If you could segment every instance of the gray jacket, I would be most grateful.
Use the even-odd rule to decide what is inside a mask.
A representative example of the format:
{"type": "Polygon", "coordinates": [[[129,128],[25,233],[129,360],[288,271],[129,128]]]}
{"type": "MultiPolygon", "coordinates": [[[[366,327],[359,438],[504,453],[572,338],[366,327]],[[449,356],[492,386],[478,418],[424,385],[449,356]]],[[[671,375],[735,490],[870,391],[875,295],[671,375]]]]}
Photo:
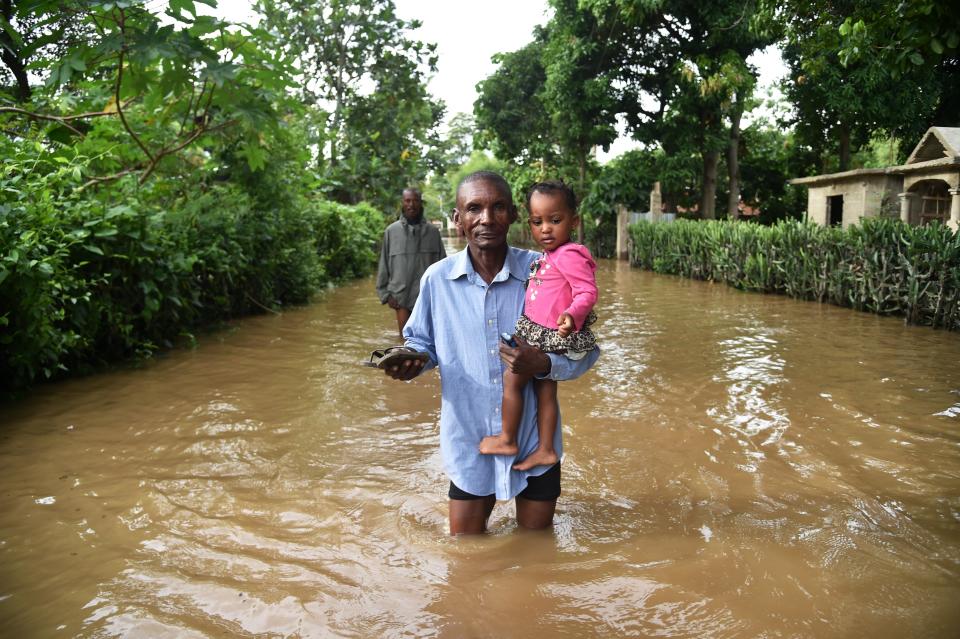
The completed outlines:
{"type": "Polygon", "coordinates": [[[391,295],[401,307],[412,309],[419,294],[420,278],[428,266],[446,256],[440,234],[436,227],[424,218],[417,224],[411,224],[402,216],[388,227],[384,233],[376,286],[377,293],[381,303],[385,303],[391,295]]]}

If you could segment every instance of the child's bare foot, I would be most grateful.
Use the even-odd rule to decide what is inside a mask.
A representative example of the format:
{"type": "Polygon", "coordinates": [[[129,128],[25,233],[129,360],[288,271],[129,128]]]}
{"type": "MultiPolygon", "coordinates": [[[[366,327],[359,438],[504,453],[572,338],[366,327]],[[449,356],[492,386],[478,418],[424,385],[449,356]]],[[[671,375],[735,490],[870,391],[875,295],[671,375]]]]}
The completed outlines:
{"type": "Polygon", "coordinates": [[[512,467],[516,470],[527,470],[537,466],[546,465],[552,466],[557,463],[559,459],[555,451],[538,448],[526,458],[512,467]]]}
{"type": "Polygon", "coordinates": [[[501,455],[516,455],[518,452],[518,446],[516,442],[510,442],[502,435],[484,437],[480,442],[479,449],[482,454],[501,455]]]}

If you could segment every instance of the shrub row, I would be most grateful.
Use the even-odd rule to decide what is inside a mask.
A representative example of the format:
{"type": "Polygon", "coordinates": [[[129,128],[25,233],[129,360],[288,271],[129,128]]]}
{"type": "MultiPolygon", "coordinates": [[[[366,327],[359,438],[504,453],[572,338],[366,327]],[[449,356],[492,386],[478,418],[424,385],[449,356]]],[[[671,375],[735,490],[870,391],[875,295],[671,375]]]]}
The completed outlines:
{"type": "Polygon", "coordinates": [[[142,357],[185,338],[192,342],[192,332],[238,316],[282,305],[308,302],[312,293],[325,284],[366,274],[376,265],[376,245],[383,227],[383,215],[366,205],[348,206],[296,196],[270,205],[231,183],[194,184],[187,195],[166,208],[134,186],[114,188],[108,202],[58,185],[71,181],[55,171],[42,175],[27,175],[11,161],[6,171],[0,166],[0,388],[8,392],[69,371],[81,371],[125,358],[142,357]]]}
{"type": "Polygon", "coordinates": [[[771,227],[745,223],[679,220],[671,224],[641,222],[630,227],[630,264],[657,272],[722,282],[745,290],[782,293],[798,299],[820,301],[880,314],[904,316],[906,322],[960,331],[960,235],[941,225],[913,227],[896,220],[871,218],[844,230],[784,219],[771,227]]]}

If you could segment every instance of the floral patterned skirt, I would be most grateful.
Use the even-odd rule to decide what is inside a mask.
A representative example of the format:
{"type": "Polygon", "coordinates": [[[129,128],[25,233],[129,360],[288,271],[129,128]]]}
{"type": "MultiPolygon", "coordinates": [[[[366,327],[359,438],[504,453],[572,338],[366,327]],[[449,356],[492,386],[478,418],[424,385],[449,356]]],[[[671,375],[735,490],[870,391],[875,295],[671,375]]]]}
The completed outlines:
{"type": "Polygon", "coordinates": [[[532,321],[524,314],[517,320],[515,334],[531,345],[537,347],[545,352],[562,354],[573,360],[579,360],[596,347],[596,339],[589,327],[598,320],[596,316],[591,310],[581,330],[573,332],[564,338],[559,335],[558,330],[545,327],[532,321]]]}

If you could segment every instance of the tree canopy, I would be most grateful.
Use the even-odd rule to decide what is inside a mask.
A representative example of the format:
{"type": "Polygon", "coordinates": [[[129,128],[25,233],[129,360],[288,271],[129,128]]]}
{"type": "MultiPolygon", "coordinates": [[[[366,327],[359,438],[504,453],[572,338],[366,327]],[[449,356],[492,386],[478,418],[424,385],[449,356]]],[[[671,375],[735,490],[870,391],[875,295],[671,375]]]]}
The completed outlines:
{"type": "Polygon", "coordinates": [[[436,70],[435,46],[410,38],[410,32],[420,25],[417,21],[408,22],[397,17],[393,0],[261,0],[257,8],[264,14],[268,28],[279,35],[283,51],[295,61],[299,91],[305,103],[312,131],[311,142],[316,148],[317,165],[328,180],[328,193],[336,199],[349,202],[368,200],[384,205],[395,200],[401,189],[409,183],[422,181],[429,170],[438,168],[439,159],[429,151],[441,143],[438,128],[444,114],[444,105],[430,96],[426,89],[427,75],[436,70]]]}

